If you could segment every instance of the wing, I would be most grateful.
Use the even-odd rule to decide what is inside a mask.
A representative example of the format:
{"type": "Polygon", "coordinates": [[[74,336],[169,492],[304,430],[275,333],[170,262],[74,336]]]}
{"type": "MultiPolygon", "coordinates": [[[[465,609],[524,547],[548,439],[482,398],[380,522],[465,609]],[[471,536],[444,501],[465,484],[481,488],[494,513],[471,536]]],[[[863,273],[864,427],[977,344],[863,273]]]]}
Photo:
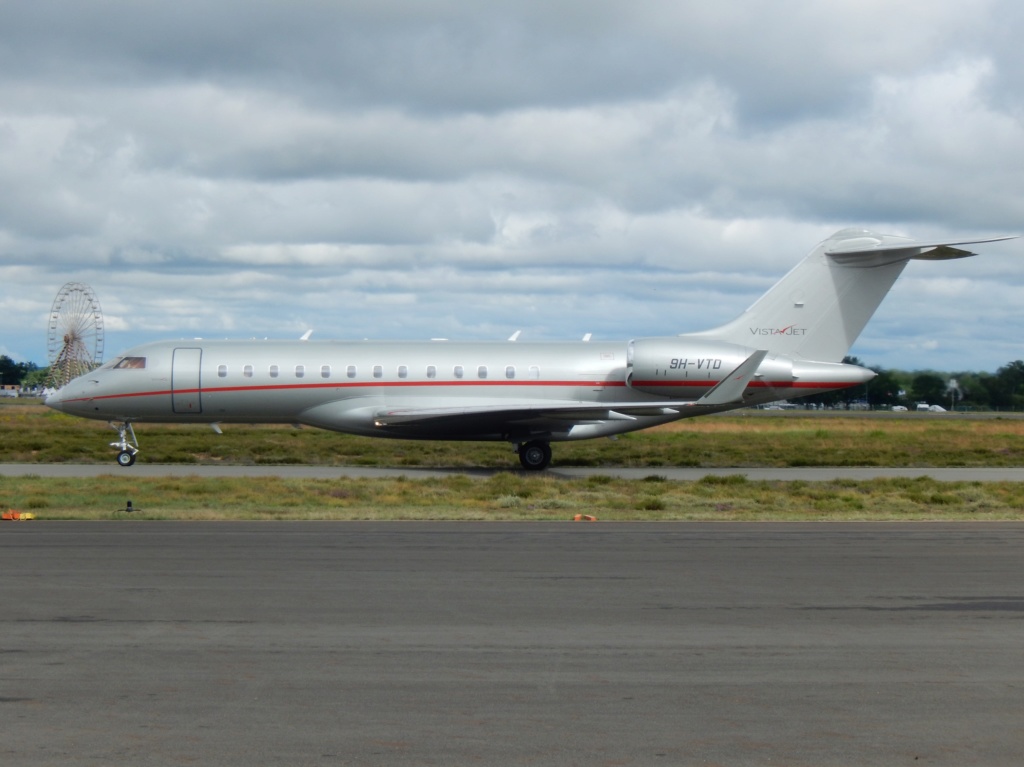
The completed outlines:
{"type": "MultiPolygon", "coordinates": [[[[690,402],[663,401],[655,403],[632,402],[592,403],[556,400],[527,401],[497,398],[466,398],[439,394],[428,397],[415,397],[385,404],[377,397],[349,398],[323,404],[305,411],[297,421],[305,424],[343,432],[385,437],[481,440],[511,440],[540,436],[564,439],[575,428],[585,424],[596,424],[609,433],[628,431],[681,417],[680,409],[694,404],[690,402]]],[[[692,408],[694,416],[700,414],[697,408],[692,408]]]]}
{"type": "Polygon", "coordinates": [[[487,400],[481,402],[439,407],[435,401],[399,405],[379,409],[374,415],[374,425],[380,429],[406,430],[410,428],[476,430],[488,433],[517,431],[565,433],[574,426],[588,424],[610,424],[613,431],[630,431],[630,424],[613,422],[636,422],[635,429],[651,425],[644,420],[664,421],[721,411],[743,406],[743,394],[768,352],[759,349],[697,400],[605,402],[551,401],[515,402],[487,400]]]}
{"type": "Polygon", "coordinates": [[[373,422],[376,434],[383,436],[484,440],[524,440],[529,438],[566,439],[585,431],[592,436],[625,432],[680,418],[683,409],[693,404],[685,402],[643,403],[589,403],[553,400],[530,403],[519,401],[483,401],[447,407],[434,402],[410,403],[382,408],[375,412],[373,422]]]}
{"type": "Polygon", "coordinates": [[[514,422],[534,421],[538,419],[580,422],[593,421],[622,420],[632,421],[644,416],[656,416],[677,415],[680,408],[693,405],[693,402],[635,403],[583,403],[575,401],[550,400],[536,403],[491,401],[484,404],[476,404],[447,407],[405,405],[380,409],[375,415],[375,425],[384,426],[417,422],[462,419],[472,419],[477,421],[514,422]]]}
{"type": "Polygon", "coordinates": [[[345,399],[311,408],[303,413],[301,422],[327,429],[371,435],[415,438],[497,440],[511,440],[535,436],[566,439],[574,429],[573,438],[589,429],[589,436],[625,432],[673,420],[744,407],[744,394],[767,352],[760,350],[755,352],[697,400],[643,399],[615,402],[540,399],[524,400],[490,397],[468,399],[461,393],[414,397],[403,401],[386,403],[375,397],[345,399]]]}

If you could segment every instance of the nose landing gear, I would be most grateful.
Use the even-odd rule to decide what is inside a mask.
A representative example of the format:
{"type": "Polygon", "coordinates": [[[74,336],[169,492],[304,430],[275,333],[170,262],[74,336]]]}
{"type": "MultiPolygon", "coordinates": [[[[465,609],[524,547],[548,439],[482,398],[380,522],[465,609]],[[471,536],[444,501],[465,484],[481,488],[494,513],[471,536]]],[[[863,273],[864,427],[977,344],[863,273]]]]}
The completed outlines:
{"type": "Polygon", "coordinates": [[[119,465],[125,467],[131,466],[135,463],[137,454],[139,450],[136,436],[130,422],[125,422],[118,424],[110,423],[111,427],[117,430],[119,434],[119,440],[110,443],[110,446],[119,449],[116,459],[119,465]]]}
{"type": "Polygon", "coordinates": [[[519,445],[517,450],[522,467],[527,470],[532,471],[540,471],[546,469],[550,463],[552,456],[551,446],[548,442],[541,440],[533,440],[519,445]]]}

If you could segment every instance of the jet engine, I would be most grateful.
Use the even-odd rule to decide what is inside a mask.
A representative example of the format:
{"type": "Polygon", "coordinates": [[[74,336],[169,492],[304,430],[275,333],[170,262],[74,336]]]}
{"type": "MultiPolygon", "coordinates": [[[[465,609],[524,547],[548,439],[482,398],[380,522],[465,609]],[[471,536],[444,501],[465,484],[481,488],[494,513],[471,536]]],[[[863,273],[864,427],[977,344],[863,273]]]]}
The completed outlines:
{"type": "Polygon", "coordinates": [[[742,363],[755,350],[731,344],[672,337],[632,339],[627,346],[627,386],[643,392],[682,398],[698,397],[742,363]]]}
{"type": "MultiPolygon", "coordinates": [[[[639,338],[630,341],[627,348],[627,385],[638,391],[680,399],[697,399],[735,370],[754,353],[755,349],[734,344],[681,337],[639,338]]],[[[759,389],[786,386],[793,380],[793,364],[791,360],[776,357],[764,359],[752,384],[759,389]]]]}

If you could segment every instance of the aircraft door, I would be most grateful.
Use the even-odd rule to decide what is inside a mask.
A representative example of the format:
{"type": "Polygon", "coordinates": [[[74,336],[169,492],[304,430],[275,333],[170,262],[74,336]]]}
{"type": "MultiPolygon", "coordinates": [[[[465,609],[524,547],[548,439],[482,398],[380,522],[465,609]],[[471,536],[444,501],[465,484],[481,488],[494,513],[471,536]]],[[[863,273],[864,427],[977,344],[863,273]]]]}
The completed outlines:
{"type": "Polygon", "coordinates": [[[172,362],[171,388],[172,398],[172,409],[174,413],[185,414],[198,414],[202,412],[201,403],[201,387],[200,368],[202,350],[198,348],[176,348],[173,353],[172,362]]]}

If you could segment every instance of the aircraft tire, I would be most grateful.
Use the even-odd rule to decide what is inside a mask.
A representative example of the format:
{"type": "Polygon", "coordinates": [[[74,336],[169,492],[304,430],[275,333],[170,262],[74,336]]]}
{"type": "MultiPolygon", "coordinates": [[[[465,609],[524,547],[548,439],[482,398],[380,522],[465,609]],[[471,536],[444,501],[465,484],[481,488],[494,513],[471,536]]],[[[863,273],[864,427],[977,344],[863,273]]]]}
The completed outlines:
{"type": "Polygon", "coordinates": [[[124,450],[119,452],[116,459],[119,465],[123,467],[130,467],[135,463],[136,455],[128,450],[124,450]]]}
{"type": "Polygon", "coordinates": [[[523,468],[530,471],[540,471],[546,469],[550,464],[552,453],[549,443],[539,440],[534,440],[521,445],[518,451],[520,462],[523,468]]]}

